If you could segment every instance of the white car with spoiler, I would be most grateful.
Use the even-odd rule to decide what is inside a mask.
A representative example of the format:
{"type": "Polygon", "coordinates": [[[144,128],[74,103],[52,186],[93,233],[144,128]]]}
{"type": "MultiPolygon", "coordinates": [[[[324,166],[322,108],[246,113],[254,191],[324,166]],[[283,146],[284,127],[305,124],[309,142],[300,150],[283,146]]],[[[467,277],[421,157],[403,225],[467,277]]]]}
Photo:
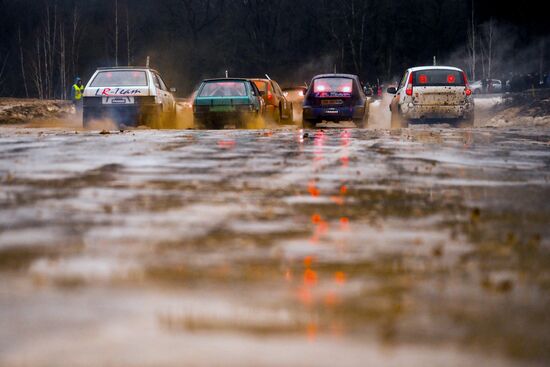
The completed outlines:
{"type": "Polygon", "coordinates": [[[388,88],[387,92],[394,95],[390,107],[392,128],[408,126],[409,121],[432,121],[453,120],[464,126],[473,126],[474,120],[474,102],[471,89],[468,82],[466,74],[463,70],[454,67],[442,66],[428,66],[411,68],[407,70],[397,88],[388,88]]]}
{"type": "Polygon", "coordinates": [[[110,68],[99,68],[93,75],[85,88],[83,96],[83,127],[89,126],[92,121],[107,118],[120,125],[131,126],[146,125],[152,127],[159,127],[162,121],[175,118],[176,112],[176,103],[173,95],[174,89],[169,89],[157,71],[146,67],[114,67],[110,68]]]}

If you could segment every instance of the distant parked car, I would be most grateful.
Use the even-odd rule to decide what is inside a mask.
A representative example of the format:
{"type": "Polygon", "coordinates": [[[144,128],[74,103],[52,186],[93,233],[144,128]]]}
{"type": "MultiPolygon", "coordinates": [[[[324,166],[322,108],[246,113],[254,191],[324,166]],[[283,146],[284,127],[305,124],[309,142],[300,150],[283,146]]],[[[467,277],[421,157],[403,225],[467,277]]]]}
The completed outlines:
{"type": "Polygon", "coordinates": [[[292,102],[289,102],[285,96],[279,85],[276,81],[268,79],[251,79],[258,89],[265,103],[265,117],[269,120],[278,124],[284,122],[292,123],[293,119],[293,106],[292,102]]]}
{"type": "Polygon", "coordinates": [[[407,70],[397,88],[393,87],[388,88],[387,92],[394,95],[390,105],[392,127],[407,127],[410,121],[419,120],[441,120],[451,119],[458,120],[464,125],[473,127],[474,119],[474,102],[472,94],[465,72],[455,67],[439,66],[411,68],[407,70]]]}
{"type": "Polygon", "coordinates": [[[259,91],[254,83],[248,79],[236,78],[230,79],[208,79],[203,81],[196,92],[193,104],[193,113],[195,126],[213,129],[223,128],[226,122],[233,122],[239,128],[246,126],[246,123],[252,119],[261,117],[264,111],[264,102],[259,91]]]}
{"type": "Polygon", "coordinates": [[[292,87],[283,88],[283,93],[288,101],[292,103],[292,105],[294,112],[294,116],[302,116],[302,107],[304,100],[304,98],[308,88],[305,86],[290,86],[292,87]]]}
{"type": "Polygon", "coordinates": [[[353,120],[357,127],[364,127],[368,123],[369,111],[369,101],[366,95],[359,79],[356,75],[344,74],[322,74],[313,78],[306,94],[303,105],[303,128],[312,128],[322,121],[330,121],[337,122],[353,120]]]}
{"type": "Polygon", "coordinates": [[[472,91],[474,94],[491,93],[501,93],[504,91],[502,81],[494,79],[491,79],[487,86],[485,91],[484,88],[482,80],[480,80],[470,83],[470,87],[472,91]]]}
{"type": "Polygon", "coordinates": [[[110,68],[100,68],[93,74],[85,88],[83,95],[83,124],[85,128],[94,120],[107,118],[120,125],[130,126],[145,125],[158,128],[164,119],[174,119],[176,115],[176,105],[173,93],[175,89],[169,89],[164,81],[156,70],[145,67],[112,67],[110,68]]]}
{"type": "Polygon", "coordinates": [[[283,94],[289,102],[293,103],[294,107],[296,107],[296,104],[302,105],[304,99],[305,93],[306,93],[308,88],[305,86],[292,86],[290,87],[282,88],[283,94]]]}

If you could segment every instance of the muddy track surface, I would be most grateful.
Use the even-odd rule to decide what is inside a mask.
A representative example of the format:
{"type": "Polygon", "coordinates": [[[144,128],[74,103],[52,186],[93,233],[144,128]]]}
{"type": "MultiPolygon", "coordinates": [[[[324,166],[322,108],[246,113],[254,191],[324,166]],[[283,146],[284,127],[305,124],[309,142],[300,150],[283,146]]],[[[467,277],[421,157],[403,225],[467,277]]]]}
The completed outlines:
{"type": "Polygon", "coordinates": [[[550,362],[550,202],[550,129],[456,129],[421,126],[399,131],[344,129],[312,131],[162,131],[140,130],[102,135],[95,132],[2,128],[0,136],[0,366],[81,366],[114,365],[137,366],[336,366],[468,366],[543,366],[550,362]]]}

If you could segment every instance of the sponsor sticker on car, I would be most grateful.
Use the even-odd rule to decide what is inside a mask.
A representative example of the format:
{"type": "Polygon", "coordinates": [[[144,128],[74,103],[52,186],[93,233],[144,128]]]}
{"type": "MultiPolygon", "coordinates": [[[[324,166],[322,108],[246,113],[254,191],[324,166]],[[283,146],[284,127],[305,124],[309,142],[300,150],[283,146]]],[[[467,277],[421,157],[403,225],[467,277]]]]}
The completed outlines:
{"type": "Polygon", "coordinates": [[[133,96],[116,96],[114,97],[103,97],[102,99],[102,103],[105,104],[109,104],[113,105],[118,104],[134,104],[135,100],[133,96]]]}

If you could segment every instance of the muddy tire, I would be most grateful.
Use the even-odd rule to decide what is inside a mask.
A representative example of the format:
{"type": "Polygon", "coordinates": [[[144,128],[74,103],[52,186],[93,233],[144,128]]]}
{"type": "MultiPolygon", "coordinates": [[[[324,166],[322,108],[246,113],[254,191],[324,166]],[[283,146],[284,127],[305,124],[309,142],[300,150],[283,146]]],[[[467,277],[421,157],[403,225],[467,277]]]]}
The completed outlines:
{"type": "Polygon", "coordinates": [[[362,118],[358,119],[354,119],[353,121],[355,124],[357,128],[365,128],[368,124],[369,112],[367,109],[362,118]]]}
{"type": "Polygon", "coordinates": [[[276,110],[274,110],[272,117],[272,123],[273,121],[276,125],[280,125],[281,124],[282,116],[282,110],[280,104],[276,110]]]}
{"type": "Polygon", "coordinates": [[[302,127],[305,129],[313,129],[316,127],[317,121],[315,120],[303,119],[302,123],[302,127]]]}
{"type": "Polygon", "coordinates": [[[289,115],[282,121],[286,124],[294,124],[294,107],[292,103],[290,104],[289,115]]]}
{"type": "Polygon", "coordinates": [[[155,110],[151,112],[144,116],[145,124],[147,127],[152,128],[159,128],[161,124],[161,113],[160,108],[155,108],[155,110]]]}
{"type": "Polygon", "coordinates": [[[196,129],[205,129],[205,124],[203,120],[195,117],[193,119],[193,128],[196,129]]]}
{"type": "Polygon", "coordinates": [[[92,120],[92,116],[88,111],[84,110],[83,111],[83,128],[88,128],[92,120]]]}
{"type": "Polygon", "coordinates": [[[365,127],[364,118],[360,118],[362,119],[353,119],[353,121],[357,128],[363,128],[365,127]]]}

